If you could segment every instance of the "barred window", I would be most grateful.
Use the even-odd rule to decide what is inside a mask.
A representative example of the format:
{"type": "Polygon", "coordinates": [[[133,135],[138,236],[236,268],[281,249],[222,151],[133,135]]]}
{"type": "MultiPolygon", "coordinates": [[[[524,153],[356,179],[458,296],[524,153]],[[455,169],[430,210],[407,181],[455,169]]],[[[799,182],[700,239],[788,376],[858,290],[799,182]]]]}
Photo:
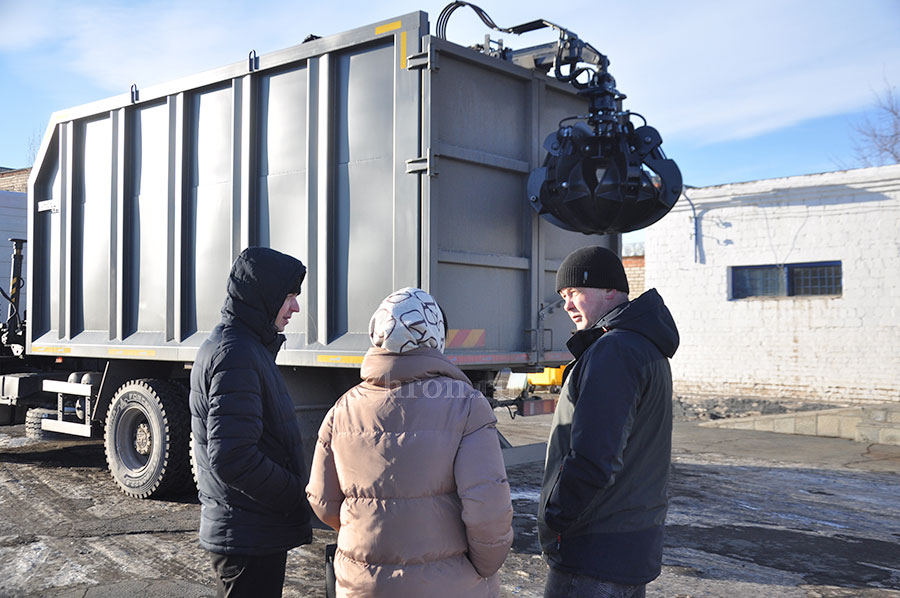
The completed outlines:
{"type": "Polygon", "coordinates": [[[755,297],[836,295],[842,294],[842,270],[840,261],[827,262],[773,265],[745,266],[735,266],[731,268],[732,299],[755,297]]]}

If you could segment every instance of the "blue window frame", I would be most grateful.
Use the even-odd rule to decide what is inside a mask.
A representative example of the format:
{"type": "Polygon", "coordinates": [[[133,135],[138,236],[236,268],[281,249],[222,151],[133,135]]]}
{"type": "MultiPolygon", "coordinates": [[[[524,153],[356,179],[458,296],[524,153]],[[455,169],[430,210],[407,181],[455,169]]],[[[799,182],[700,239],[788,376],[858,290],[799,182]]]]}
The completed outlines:
{"type": "Polygon", "coordinates": [[[732,298],[799,296],[842,295],[842,270],[840,261],[749,266],[735,266],[731,268],[732,298]]]}

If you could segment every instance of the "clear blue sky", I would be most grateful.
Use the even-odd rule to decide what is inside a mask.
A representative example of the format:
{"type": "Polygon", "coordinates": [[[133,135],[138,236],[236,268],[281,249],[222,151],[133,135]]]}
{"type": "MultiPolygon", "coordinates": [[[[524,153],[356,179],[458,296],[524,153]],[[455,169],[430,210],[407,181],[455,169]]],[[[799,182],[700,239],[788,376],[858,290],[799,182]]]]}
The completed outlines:
{"type": "MultiPolygon", "coordinates": [[[[665,152],[681,166],[686,184],[698,186],[828,171],[853,166],[851,127],[869,112],[877,94],[888,85],[900,86],[900,0],[756,0],[749,2],[647,0],[643,2],[617,0],[556,2],[484,0],[477,2],[501,26],[510,26],[541,17],[569,28],[608,56],[620,90],[628,95],[626,107],[642,114],[663,134],[665,152]]],[[[30,143],[42,136],[53,111],[127,92],[132,83],[143,87],[245,59],[251,47],[261,54],[297,44],[309,33],[328,35],[420,9],[429,13],[432,29],[445,2],[393,0],[382,1],[260,0],[249,2],[198,0],[191,2],[152,0],[0,0],[0,167],[27,167],[30,143]]],[[[480,42],[487,31],[470,9],[460,8],[449,22],[448,38],[465,46],[480,42]]],[[[555,39],[547,30],[520,37],[499,33],[509,47],[526,47],[555,39]]]]}

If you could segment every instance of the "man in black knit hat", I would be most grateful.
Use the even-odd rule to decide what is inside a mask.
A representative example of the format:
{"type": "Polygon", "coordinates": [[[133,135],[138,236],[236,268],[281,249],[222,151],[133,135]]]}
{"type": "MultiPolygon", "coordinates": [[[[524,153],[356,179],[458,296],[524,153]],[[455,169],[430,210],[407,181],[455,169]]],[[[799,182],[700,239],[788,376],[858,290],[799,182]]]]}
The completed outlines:
{"type": "Polygon", "coordinates": [[[646,584],[660,575],[671,448],[672,416],[671,412],[672,382],[669,361],[680,344],[676,325],[655,288],[629,302],[628,280],[618,255],[603,247],[586,247],[572,252],[559,267],[555,284],[577,329],[566,345],[575,358],[567,367],[551,430],[538,514],[538,526],[543,555],[550,566],[544,598],[577,598],[583,596],[603,596],[609,598],[643,598],[646,584]]]}

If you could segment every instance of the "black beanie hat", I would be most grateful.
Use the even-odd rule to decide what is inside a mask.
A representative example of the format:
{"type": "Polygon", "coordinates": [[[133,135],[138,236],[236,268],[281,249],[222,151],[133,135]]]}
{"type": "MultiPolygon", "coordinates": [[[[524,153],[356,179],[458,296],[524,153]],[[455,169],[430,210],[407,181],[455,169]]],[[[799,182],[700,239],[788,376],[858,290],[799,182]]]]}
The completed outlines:
{"type": "Polygon", "coordinates": [[[620,258],[612,251],[602,246],[593,246],[579,249],[574,251],[567,256],[561,264],[556,277],[556,286],[557,292],[562,288],[579,287],[614,289],[628,293],[629,287],[625,271],[620,258]]]}

